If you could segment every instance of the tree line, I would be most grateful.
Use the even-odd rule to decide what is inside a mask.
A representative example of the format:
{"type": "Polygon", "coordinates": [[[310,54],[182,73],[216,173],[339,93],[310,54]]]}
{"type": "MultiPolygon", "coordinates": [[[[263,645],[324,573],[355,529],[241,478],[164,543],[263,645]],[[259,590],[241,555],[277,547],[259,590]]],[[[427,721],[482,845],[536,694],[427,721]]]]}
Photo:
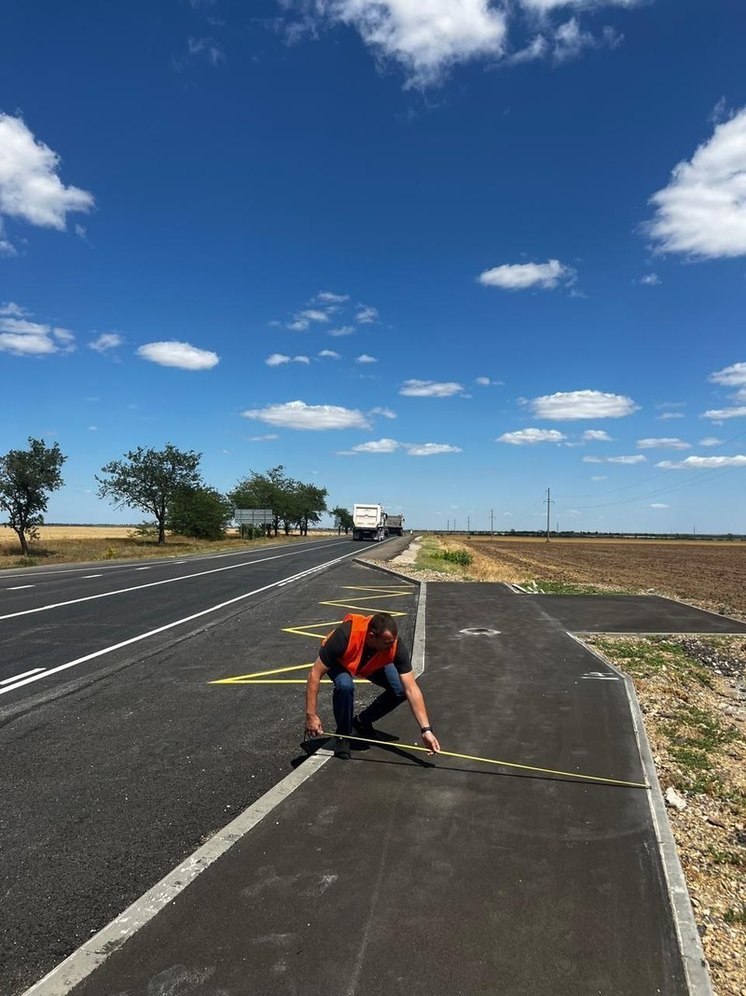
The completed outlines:
{"type": "MultiPolygon", "coordinates": [[[[96,479],[98,496],[113,503],[115,507],[138,509],[151,517],[158,544],[165,544],[166,532],[202,539],[218,539],[224,536],[237,508],[259,508],[271,510],[272,520],[265,531],[276,536],[282,529],[287,536],[294,527],[307,536],[309,526],[319,522],[324,511],[336,516],[339,529],[348,532],[352,525],[351,513],[340,505],[330,510],[327,505],[328,489],[289,478],[281,464],[263,474],[253,471],[225,495],[203,481],[200,469],[201,453],[181,450],[167,442],[162,450],[139,447],[104,465],[96,479]]],[[[41,440],[29,436],[27,449],[11,450],[0,458],[0,508],[7,514],[6,524],[17,534],[23,555],[29,555],[29,541],[38,538],[38,527],[43,524],[50,494],[63,486],[62,468],[67,458],[56,443],[49,447],[41,440]]]]}

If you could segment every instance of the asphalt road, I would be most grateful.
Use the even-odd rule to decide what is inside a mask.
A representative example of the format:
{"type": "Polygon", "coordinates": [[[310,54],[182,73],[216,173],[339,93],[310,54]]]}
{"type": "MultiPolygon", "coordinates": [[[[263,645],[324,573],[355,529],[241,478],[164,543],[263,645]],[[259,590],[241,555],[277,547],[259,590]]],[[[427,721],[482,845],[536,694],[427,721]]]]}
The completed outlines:
{"type": "MultiPolygon", "coordinates": [[[[349,610],[399,607],[400,595],[386,595],[387,576],[351,562],[366,545],[334,539],[174,563],[122,565],[113,570],[71,569],[0,576],[0,744],[3,786],[0,813],[0,902],[4,919],[0,948],[0,993],[13,996],[33,983],[287,773],[302,738],[304,669],[282,673],[296,685],[211,685],[214,680],[268,669],[295,668],[314,660],[319,637],[349,610]],[[346,556],[335,568],[284,581],[346,556]],[[47,670],[17,678],[39,666],[47,670]]],[[[414,620],[416,586],[410,586],[406,624],[414,620]]]]}

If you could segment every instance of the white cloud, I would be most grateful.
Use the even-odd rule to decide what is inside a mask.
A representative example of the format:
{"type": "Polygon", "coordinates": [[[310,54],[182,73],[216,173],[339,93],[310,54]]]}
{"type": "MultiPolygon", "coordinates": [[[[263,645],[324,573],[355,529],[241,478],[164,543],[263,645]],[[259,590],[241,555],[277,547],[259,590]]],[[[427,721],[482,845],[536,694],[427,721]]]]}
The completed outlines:
{"type": "Polygon", "coordinates": [[[300,355],[292,357],[284,354],[275,353],[271,355],[265,360],[265,364],[271,367],[274,367],[291,363],[298,363],[306,365],[310,365],[310,359],[308,356],[300,355]]]}
{"type": "Polygon", "coordinates": [[[717,125],[709,141],[699,146],[690,161],[680,162],[674,169],[668,186],[652,195],[650,202],[656,207],[656,214],[649,226],[650,234],[661,251],[681,253],[700,258],[736,257],[746,253],[746,107],[726,121],[717,125]]]}
{"type": "Polygon", "coordinates": [[[298,400],[281,404],[270,405],[263,409],[248,410],[243,412],[244,417],[255,419],[274,426],[302,430],[320,430],[358,428],[367,429],[370,425],[366,417],[359,411],[331,405],[309,405],[302,401],[298,400]]]}
{"type": "Polygon", "coordinates": [[[355,328],[353,326],[345,325],[344,326],[338,327],[331,329],[327,330],[329,335],[335,337],[340,337],[350,335],[355,332],[355,328]]]}
{"type": "Polygon", "coordinates": [[[361,305],[355,316],[355,319],[358,324],[371,324],[377,322],[379,319],[379,313],[375,307],[361,305]]]}
{"type": "Polygon", "coordinates": [[[172,340],[144,344],[137,349],[137,354],[142,358],[160,365],[194,371],[210,369],[216,366],[219,362],[219,356],[214,352],[198,348],[186,342],[172,340]]]}
{"type": "Polygon", "coordinates": [[[406,451],[408,456],[413,456],[420,457],[450,453],[457,453],[462,451],[460,447],[448,444],[428,443],[422,444],[405,444],[407,447],[406,451]]]}
{"type": "Polygon", "coordinates": [[[613,6],[632,7],[641,2],[641,0],[519,0],[520,4],[526,9],[541,15],[547,14],[551,11],[561,8],[576,8],[581,9],[605,6],[613,6]]]}
{"type": "Polygon", "coordinates": [[[640,453],[636,455],[627,455],[606,457],[590,456],[584,456],[581,462],[597,464],[604,463],[626,465],[632,465],[646,462],[646,457],[640,453]]]}
{"type": "Polygon", "coordinates": [[[26,310],[21,307],[14,302],[7,302],[0,306],[0,316],[7,316],[20,318],[27,314],[26,310]]]}
{"type": "Polygon", "coordinates": [[[378,361],[376,358],[367,354],[362,354],[355,358],[355,362],[361,364],[368,364],[377,363],[378,361]]]}
{"type": "Polygon", "coordinates": [[[582,390],[571,392],[560,392],[550,395],[538,397],[527,403],[535,415],[540,418],[563,420],[570,420],[624,417],[638,410],[639,406],[629,397],[592,390],[582,390]]]}
{"type": "Polygon", "coordinates": [[[120,346],[124,343],[124,339],[119,333],[101,333],[97,338],[88,344],[89,348],[97,352],[102,353],[120,346]]]}
{"type": "Polygon", "coordinates": [[[663,461],[656,464],[656,466],[665,469],[712,469],[732,467],[746,467],[746,455],[737,455],[733,456],[714,456],[710,457],[690,456],[679,462],[667,461],[663,461]]]}
{"type": "Polygon", "coordinates": [[[552,36],[551,55],[555,62],[561,63],[577,58],[586,50],[596,48],[603,44],[607,44],[614,48],[622,39],[610,28],[603,29],[600,39],[588,31],[582,30],[577,18],[573,17],[559,26],[554,31],[552,36]]]}
{"type": "Polygon", "coordinates": [[[655,509],[663,509],[670,508],[670,505],[663,503],[651,503],[648,507],[655,509]]]}
{"type": "Polygon", "coordinates": [[[394,60],[404,67],[411,85],[423,86],[437,82],[446,71],[454,65],[481,56],[499,56],[503,54],[506,39],[507,19],[502,10],[495,9],[490,0],[427,0],[426,5],[420,0],[317,0],[314,9],[332,22],[343,23],[357,29],[366,45],[370,46],[378,56],[394,60]]]}
{"type": "Polygon", "coordinates": [[[352,447],[353,451],[359,453],[390,453],[395,451],[399,448],[401,444],[395,440],[387,438],[383,438],[379,440],[358,444],[352,447]]]}
{"type": "Polygon", "coordinates": [[[699,445],[705,447],[711,447],[720,445],[723,441],[716,437],[705,437],[699,441],[699,445]]]}
{"type": "Polygon", "coordinates": [[[414,397],[449,397],[463,393],[463,385],[455,382],[435,382],[427,380],[411,379],[403,383],[399,391],[399,395],[414,397]]]}
{"type": "Polygon", "coordinates": [[[508,290],[522,290],[538,287],[542,289],[554,289],[561,283],[568,285],[574,281],[576,276],[575,270],[562,264],[557,259],[551,259],[545,263],[505,264],[483,271],[477,280],[484,286],[497,287],[508,290]]]}
{"type": "Polygon", "coordinates": [[[47,146],[37,140],[21,118],[0,113],[0,241],[4,244],[6,253],[14,253],[13,247],[3,237],[2,216],[21,219],[37,226],[51,228],[61,231],[65,229],[68,213],[90,211],[94,205],[93,194],[76,187],[63,185],[57,173],[60,163],[60,157],[47,146]]]}
{"type": "Polygon", "coordinates": [[[310,324],[309,320],[302,318],[296,318],[286,325],[287,328],[292,331],[304,331],[308,329],[310,324]]]}
{"type": "Polygon", "coordinates": [[[475,378],[475,383],[480,386],[490,386],[491,382],[489,377],[481,376],[475,378]]]}
{"type": "MultiPolygon", "coordinates": [[[[220,44],[210,37],[203,37],[199,38],[191,37],[188,40],[188,54],[192,59],[201,58],[210,63],[213,67],[217,67],[225,61],[225,54],[220,44]]],[[[177,63],[178,69],[183,67],[177,63]]]]}
{"type": "Polygon", "coordinates": [[[677,450],[683,450],[691,448],[691,444],[674,437],[661,437],[657,438],[649,438],[637,439],[637,448],[644,449],[661,448],[677,450]]]}
{"type": "Polygon", "coordinates": [[[254,442],[267,441],[272,441],[278,438],[278,434],[274,433],[252,436],[248,437],[248,441],[254,442]]]}
{"type": "Polygon", "coordinates": [[[591,477],[591,480],[596,482],[601,481],[608,480],[607,475],[595,475],[591,477]]]}
{"type": "Polygon", "coordinates": [[[566,439],[565,435],[557,430],[551,430],[535,428],[526,428],[524,429],[505,433],[496,439],[496,441],[514,445],[521,445],[534,444],[544,442],[553,442],[557,443],[566,439]]]}
{"type": "Polygon", "coordinates": [[[370,410],[370,414],[379,416],[384,417],[390,419],[396,419],[397,415],[394,411],[386,407],[376,407],[370,410]]]}
{"type": "Polygon", "coordinates": [[[314,300],[326,304],[340,304],[349,300],[349,295],[342,295],[327,291],[317,293],[314,300]]]}
{"type": "Polygon", "coordinates": [[[658,275],[653,272],[644,276],[640,279],[639,283],[643,285],[654,286],[659,286],[662,282],[658,275]]]}
{"type": "Polygon", "coordinates": [[[680,412],[665,412],[656,417],[660,420],[669,420],[683,418],[686,416],[680,412]]]}
{"type": "Polygon", "coordinates": [[[75,337],[71,331],[64,328],[36,322],[24,317],[15,317],[26,313],[16,305],[9,303],[0,312],[0,352],[6,352],[19,356],[40,356],[73,352],[75,337]]]}
{"type": "Polygon", "coordinates": [[[611,441],[612,437],[604,430],[587,430],[582,434],[582,439],[586,441],[611,441]]]}
{"type": "Polygon", "coordinates": [[[746,416],[746,406],[742,406],[723,409],[707,410],[701,417],[710,419],[714,421],[722,421],[730,418],[746,416]]]}
{"type": "Polygon", "coordinates": [[[332,350],[323,349],[317,355],[322,358],[336,359],[340,359],[340,354],[332,350]]]}
{"type": "MultiPolygon", "coordinates": [[[[746,385],[746,362],[740,362],[712,373],[708,377],[709,381],[723,385],[730,386],[737,386],[746,385]]],[[[746,190],[746,175],[745,173],[744,187],[746,190]]]]}
{"type": "Polygon", "coordinates": [[[329,320],[328,314],[324,311],[317,309],[308,309],[301,311],[297,317],[309,322],[324,323],[328,322],[329,320]]]}

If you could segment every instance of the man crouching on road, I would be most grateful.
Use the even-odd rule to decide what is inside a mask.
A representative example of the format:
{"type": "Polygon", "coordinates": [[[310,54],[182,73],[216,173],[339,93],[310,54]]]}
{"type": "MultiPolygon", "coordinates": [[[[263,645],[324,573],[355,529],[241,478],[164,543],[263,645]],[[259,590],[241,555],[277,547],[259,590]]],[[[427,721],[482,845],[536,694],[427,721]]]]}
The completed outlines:
{"type": "Polygon", "coordinates": [[[309,739],[323,735],[323,727],[317,712],[320,679],[326,674],[333,682],[333,709],[337,727],[336,757],[350,759],[350,735],[381,740],[389,739],[374,729],[373,724],[400,704],[406,699],[421,731],[423,744],[433,752],[440,752],[440,745],[430,726],[424,699],[413,674],[410,658],[405,646],[399,642],[397,624],[390,615],[381,613],[370,616],[347,614],[340,625],[325,639],[307,680],[306,699],[306,735],[309,739]],[[385,690],[359,715],[354,714],[355,677],[364,677],[385,690]]]}

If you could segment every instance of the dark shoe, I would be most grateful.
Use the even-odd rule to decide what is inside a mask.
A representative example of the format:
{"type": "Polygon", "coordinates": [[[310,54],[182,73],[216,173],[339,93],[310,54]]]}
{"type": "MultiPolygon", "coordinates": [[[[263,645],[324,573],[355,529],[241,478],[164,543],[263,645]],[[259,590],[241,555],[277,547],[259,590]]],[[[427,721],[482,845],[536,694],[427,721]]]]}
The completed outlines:
{"type": "Polygon", "coordinates": [[[335,739],[334,751],[335,757],[344,760],[351,760],[351,750],[350,741],[345,738],[339,737],[335,739]]]}
{"type": "Polygon", "coordinates": [[[354,734],[372,741],[389,742],[395,742],[400,739],[398,736],[377,730],[370,724],[361,721],[356,716],[353,720],[353,730],[354,734]]]}

